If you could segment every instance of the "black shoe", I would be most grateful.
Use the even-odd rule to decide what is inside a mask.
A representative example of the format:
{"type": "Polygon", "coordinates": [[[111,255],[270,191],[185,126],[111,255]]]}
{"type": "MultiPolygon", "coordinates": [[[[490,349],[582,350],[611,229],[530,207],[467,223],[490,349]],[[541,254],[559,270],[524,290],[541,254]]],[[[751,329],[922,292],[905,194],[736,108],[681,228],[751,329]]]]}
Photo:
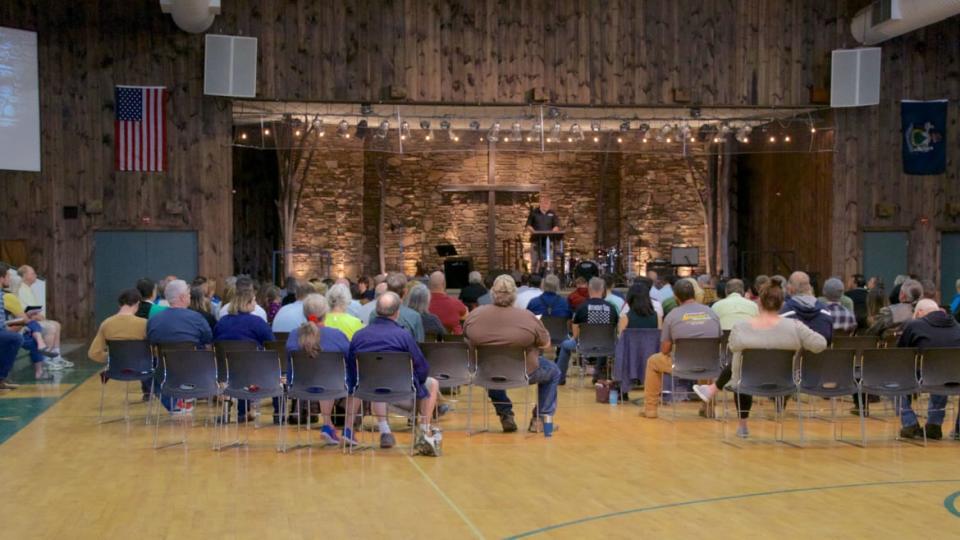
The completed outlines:
{"type": "Polygon", "coordinates": [[[557,384],[560,386],[564,386],[566,385],[566,381],[567,380],[563,379],[557,384]]]}
{"type": "Polygon", "coordinates": [[[942,440],[942,430],[940,425],[926,424],[924,427],[924,431],[926,434],[926,438],[932,440],[942,440]]]}
{"type": "Polygon", "coordinates": [[[900,431],[900,437],[906,439],[921,439],[924,435],[924,430],[917,424],[912,425],[903,427],[900,431]]]}
{"type": "Polygon", "coordinates": [[[509,433],[516,432],[518,429],[513,412],[500,416],[501,425],[504,433],[509,433]]]}

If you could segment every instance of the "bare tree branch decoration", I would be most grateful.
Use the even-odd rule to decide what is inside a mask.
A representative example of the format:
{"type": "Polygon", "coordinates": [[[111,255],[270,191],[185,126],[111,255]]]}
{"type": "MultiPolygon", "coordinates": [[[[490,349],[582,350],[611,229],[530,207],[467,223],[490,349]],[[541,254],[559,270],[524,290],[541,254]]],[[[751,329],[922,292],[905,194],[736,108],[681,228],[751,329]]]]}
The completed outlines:
{"type": "Polygon", "coordinates": [[[292,272],[294,243],[293,239],[300,210],[301,199],[305,189],[307,175],[315,157],[316,146],[309,142],[312,135],[317,132],[319,124],[315,122],[297,122],[288,114],[282,121],[272,123],[277,156],[279,183],[278,199],[275,203],[280,217],[284,270],[288,275],[292,272]]]}
{"type": "Polygon", "coordinates": [[[712,266],[711,255],[713,247],[712,234],[713,213],[712,196],[712,184],[703,172],[698,169],[692,156],[688,154],[684,156],[689,172],[686,176],[696,193],[700,202],[705,228],[704,227],[705,249],[706,273],[711,275],[713,270],[712,266]]]}

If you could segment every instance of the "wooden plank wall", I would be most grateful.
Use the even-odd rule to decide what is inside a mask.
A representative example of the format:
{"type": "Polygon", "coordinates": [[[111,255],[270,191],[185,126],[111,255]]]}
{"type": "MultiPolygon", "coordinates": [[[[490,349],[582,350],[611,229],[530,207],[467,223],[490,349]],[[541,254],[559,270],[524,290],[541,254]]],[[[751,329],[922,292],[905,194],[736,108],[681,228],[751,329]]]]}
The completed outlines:
{"type": "MultiPolygon", "coordinates": [[[[61,321],[69,336],[90,335],[93,315],[93,243],[95,230],[174,229],[198,231],[200,273],[221,277],[232,273],[231,178],[231,110],[227,100],[202,97],[203,55],[202,36],[177,31],[168,17],[153,13],[137,2],[30,2],[21,0],[0,3],[0,25],[38,31],[41,102],[42,172],[36,173],[0,172],[0,182],[4,195],[0,208],[0,237],[27,239],[31,261],[47,279],[51,317],[61,321]],[[164,174],[117,173],[113,171],[113,113],[115,84],[165,85],[170,92],[167,113],[169,171],[164,174]],[[78,220],[62,220],[62,206],[81,206],[78,220]],[[102,213],[89,214],[82,209],[102,202],[102,213]],[[169,213],[166,204],[183,204],[182,214],[169,213]]],[[[117,283],[117,292],[133,283],[117,283]]]]}
{"type": "MultiPolygon", "coordinates": [[[[826,85],[828,53],[846,31],[843,16],[865,0],[595,0],[359,0],[348,2],[297,0],[238,0],[225,3],[210,32],[254,36],[259,39],[258,96],[276,100],[377,101],[401,87],[410,101],[458,103],[523,103],[528,90],[541,87],[553,102],[564,104],[673,104],[675,89],[687,94],[692,105],[807,105],[809,85],[826,85]]],[[[39,32],[43,169],[40,174],[0,172],[2,190],[0,238],[28,239],[31,259],[50,278],[51,314],[63,322],[69,335],[87,335],[91,331],[93,230],[126,228],[193,229],[199,232],[201,273],[219,276],[232,272],[230,108],[227,100],[202,96],[203,37],[180,32],[155,2],[6,0],[0,4],[0,24],[39,32]],[[171,169],[167,174],[117,174],[112,171],[112,111],[114,84],[162,84],[170,88],[169,154],[171,169]],[[63,221],[59,210],[65,205],[87,206],[100,201],[103,213],[82,213],[77,221],[63,221]],[[167,202],[185,205],[181,214],[167,212],[167,202]]]]}
{"type": "MultiPolygon", "coordinates": [[[[879,106],[834,111],[838,133],[836,158],[833,169],[835,201],[832,224],[833,272],[847,274],[862,271],[862,233],[866,228],[909,231],[908,270],[922,278],[939,281],[940,231],[960,231],[960,219],[947,214],[947,204],[960,204],[960,159],[960,132],[956,129],[960,118],[960,26],[954,18],[883,43],[881,101],[879,106]],[[910,176],[902,174],[900,118],[900,99],[923,100],[949,98],[947,130],[947,174],[935,176],[910,176]],[[889,218],[877,217],[876,204],[892,205],[896,212],[889,218]]],[[[943,276],[952,281],[958,276],[943,276]]]]}

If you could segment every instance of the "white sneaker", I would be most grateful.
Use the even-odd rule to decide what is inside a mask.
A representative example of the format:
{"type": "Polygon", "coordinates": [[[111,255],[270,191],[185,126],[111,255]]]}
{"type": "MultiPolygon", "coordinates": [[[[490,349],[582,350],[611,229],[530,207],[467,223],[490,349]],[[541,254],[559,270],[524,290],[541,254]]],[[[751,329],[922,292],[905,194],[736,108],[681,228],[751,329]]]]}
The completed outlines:
{"type": "Polygon", "coordinates": [[[64,369],[64,365],[60,363],[55,361],[55,359],[51,359],[49,360],[44,360],[43,362],[46,367],[47,371],[58,371],[64,369]]]}
{"type": "Polygon", "coordinates": [[[61,356],[59,356],[53,360],[60,364],[65,368],[71,368],[75,366],[75,364],[71,361],[67,360],[61,356]]]}
{"type": "Polygon", "coordinates": [[[747,427],[743,426],[738,426],[738,428],[736,434],[739,438],[745,439],[749,437],[749,431],[747,427]]]}
{"type": "Polygon", "coordinates": [[[709,389],[709,385],[699,385],[695,384],[692,388],[694,392],[701,400],[705,402],[709,402],[712,398],[712,393],[709,389]]]}
{"type": "Polygon", "coordinates": [[[416,438],[415,448],[420,455],[435,457],[440,456],[440,441],[442,437],[439,428],[433,428],[429,433],[421,429],[416,438]]]}

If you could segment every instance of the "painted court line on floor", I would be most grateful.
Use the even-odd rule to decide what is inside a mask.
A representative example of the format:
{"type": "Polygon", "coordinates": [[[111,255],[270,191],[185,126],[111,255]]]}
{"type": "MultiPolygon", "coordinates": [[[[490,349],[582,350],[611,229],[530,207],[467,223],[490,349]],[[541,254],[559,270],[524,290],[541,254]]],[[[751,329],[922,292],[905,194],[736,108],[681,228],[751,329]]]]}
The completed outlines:
{"type": "MultiPolygon", "coordinates": [[[[734,500],[823,491],[897,485],[911,485],[949,483],[960,483],[960,478],[955,479],[925,480],[885,481],[832,485],[804,488],[797,488],[751,493],[677,502],[632,509],[586,517],[532,530],[510,536],[505,540],[511,540],[530,537],[551,531],[595,521],[627,515],[688,506],[734,500]]],[[[960,517],[960,513],[955,506],[956,499],[960,497],[960,491],[947,497],[943,505],[953,514],[960,517]]]]}
{"type": "Polygon", "coordinates": [[[441,497],[454,511],[471,530],[476,538],[485,539],[485,537],[479,529],[466,515],[446,494],[426,473],[409,454],[405,456],[409,461],[420,474],[433,488],[441,497]]]}

